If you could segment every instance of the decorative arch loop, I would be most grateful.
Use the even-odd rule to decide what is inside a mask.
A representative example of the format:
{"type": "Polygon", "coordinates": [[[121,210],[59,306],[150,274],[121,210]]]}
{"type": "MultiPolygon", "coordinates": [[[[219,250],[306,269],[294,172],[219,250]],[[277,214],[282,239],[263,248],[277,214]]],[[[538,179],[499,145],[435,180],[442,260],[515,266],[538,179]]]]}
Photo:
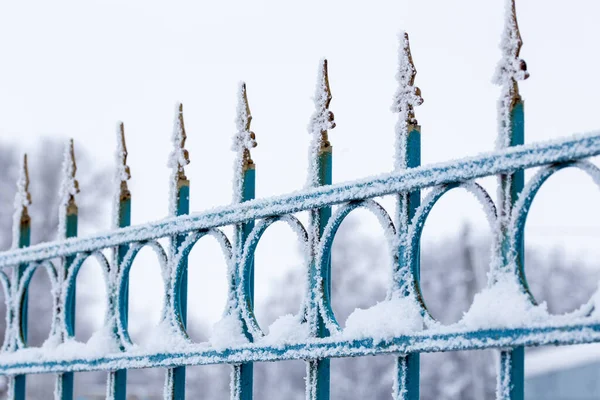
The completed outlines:
{"type": "Polygon", "coordinates": [[[12,325],[12,318],[11,316],[13,307],[12,306],[13,301],[11,292],[13,287],[9,278],[3,270],[0,270],[0,284],[2,288],[4,295],[4,302],[6,310],[5,323],[4,342],[0,351],[7,351],[10,347],[10,336],[12,325]]]}
{"type": "MultiPolygon", "coordinates": [[[[122,344],[126,348],[130,348],[133,344],[129,335],[125,318],[126,318],[127,296],[126,290],[128,286],[129,275],[133,262],[141,249],[147,246],[151,248],[157,256],[160,266],[163,285],[166,283],[165,276],[167,269],[168,257],[161,244],[154,240],[131,243],[119,267],[119,275],[116,293],[116,318],[117,331],[122,344]]],[[[166,307],[167,296],[165,293],[165,303],[163,303],[162,318],[164,318],[166,307]]]]}
{"type": "Polygon", "coordinates": [[[179,247],[171,263],[171,283],[167,291],[173,300],[171,303],[167,302],[167,307],[172,306],[171,312],[175,322],[176,322],[183,334],[185,330],[180,311],[179,296],[174,296],[180,289],[184,270],[183,261],[190,253],[193,248],[199,240],[206,236],[210,236],[216,239],[220,246],[227,264],[228,276],[233,269],[232,262],[232,246],[227,236],[219,229],[213,228],[211,229],[198,231],[189,233],[179,247]]]}
{"type": "Polygon", "coordinates": [[[600,188],[600,168],[588,161],[584,160],[579,160],[551,165],[543,168],[536,173],[528,182],[521,192],[510,215],[508,254],[510,262],[513,262],[516,266],[516,272],[528,295],[535,303],[535,298],[531,292],[527,283],[523,260],[520,258],[519,254],[523,254],[522,249],[524,241],[524,237],[525,227],[528,215],[533,202],[539,191],[546,181],[557,172],[567,168],[575,168],[584,172],[590,176],[596,185],[600,188]]]}
{"type": "Polygon", "coordinates": [[[241,316],[249,333],[255,340],[265,335],[257,321],[253,311],[252,302],[248,285],[246,279],[247,272],[251,266],[252,260],[261,237],[270,226],[279,221],[286,222],[296,234],[299,240],[303,245],[304,249],[305,261],[309,259],[309,239],[307,231],[300,221],[292,215],[288,214],[287,215],[275,216],[265,218],[258,221],[248,236],[245,242],[241,258],[238,262],[237,279],[239,283],[235,286],[237,302],[241,312],[241,316]]]}
{"type": "Polygon", "coordinates": [[[95,251],[91,253],[78,253],[71,263],[68,267],[68,271],[63,294],[63,304],[69,304],[74,298],[76,294],[75,282],[83,264],[89,257],[95,258],[99,265],[102,272],[106,296],[106,304],[105,323],[110,310],[110,299],[109,301],[110,293],[110,287],[108,279],[110,272],[110,266],[108,261],[104,254],[100,251],[95,251]]]}
{"type": "MultiPolygon", "coordinates": [[[[13,323],[18,323],[21,319],[21,315],[22,305],[24,301],[26,291],[30,283],[36,269],[40,268],[44,268],[50,281],[51,287],[51,293],[59,293],[59,289],[58,272],[55,265],[49,260],[45,260],[41,262],[33,262],[28,264],[23,273],[19,282],[14,282],[11,288],[13,293],[14,299],[10,300],[14,309],[13,314],[13,323]]],[[[52,296],[53,300],[52,313],[52,321],[56,320],[58,311],[59,299],[57,296],[52,296]]],[[[17,347],[26,347],[25,339],[22,331],[19,327],[17,337],[15,338],[17,347]]]]}
{"type": "Polygon", "coordinates": [[[470,181],[468,182],[459,182],[442,185],[434,187],[423,200],[411,221],[406,238],[404,238],[405,247],[404,252],[406,258],[398,270],[394,280],[396,288],[404,292],[413,293],[419,302],[425,317],[430,322],[435,322],[435,320],[428,310],[421,289],[418,277],[419,254],[420,242],[425,223],[430,213],[439,200],[447,193],[453,189],[460,188],[464,189],[474,196],[483,207],[489,225],[492,232],[493,247],[492,252],[499,252],[498,246],[499,236],[497,229],[497,212],[496,207],[491,197],[483,187],[475,182],[470,181]]]}
{"type": "MultiPolygon", "coordinates": [[[[334,212],[324,230],[317,249],[315,268],[311,273],[310,281],[311,283],[311,291],[310,300],[313,304],[312,308],[317,309],[323,319],[328,330],[333,334],[341,331],[340,326],[336,319],[332,309],[327,288],[322,284],[323,278],[323,272],[326,268],[326,264],[330,258],[333,241],[338,230],[341,224],[350,213],[358,208],[364,208],[372,212],[376,217],[383,229],[387,240],[389,249],[393,249],[396,233],[396,229],[390,216],[384,208],[378,203],[370,198],[366,200],[352,201],[341,206],[334,212]]],[[[397,264],[397,257],[393,254],[393,265],[397,264]]]]}

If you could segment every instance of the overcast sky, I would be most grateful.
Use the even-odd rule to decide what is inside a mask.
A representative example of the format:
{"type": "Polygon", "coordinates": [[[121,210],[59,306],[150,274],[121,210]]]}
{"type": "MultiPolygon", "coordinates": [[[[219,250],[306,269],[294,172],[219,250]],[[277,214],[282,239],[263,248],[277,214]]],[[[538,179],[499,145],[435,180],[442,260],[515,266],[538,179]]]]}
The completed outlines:
{"type": "MultiPolygon", "coordinates": [[[[257,196],[264,197],[299,189],[304,185],[309,137],[306,127],[310,117],[318,60],[327,56],[337,128],[329,134],[334,147],[334,182],[341,182],[392,170],[394,115],[390,111],[391,99],[396,87],[397,33],[404,29],[410,34],[412,53],[418,72],[416,81],[426,102],[415,111],[423,130],[422,156],[423,164],[443,161],[493,149],[496,132],[496,100],[500,90],[490,83],[499,54],[498,45],[503,23],[503,0],[353,1],[254,2],[135,1],[39,1],[3,2],[0,6],[0,134],[3,141],[20,141],[26,149],[42,136],[73,137],[77,148],[86,147],[101,165],[110,165],[113,158],[116,121],[124,120],[132,174],[133,220],[136,224],[165,217],[167,213],[168,170],[166,166],[175,102],[183,101],[191,162],[186,172],[191,181],[191,209],[195,212],[230,202],[233,153],[230,148],[234,125],[237,82],[246,80],[258,146],[252,153],[257,166],[257,196]]],[[[598,51],[600,2],[588,0],[520,0],[516,6],[524,44],[521,55],[527,62],[531,78],[520,85],[526,104],[526,143],[600,129],[600,58],[598,51]]],[[[562,176],[551,180],[532,209],[527,227],[529,242],[547,246],[564,242],[569,251],[583,256],[592,252],[600,237],[599,195],[581,173],[561,172],[562,176]]],[[[432,240],[455,233],[462,219],[481,225],[485,219],[472,199],[454,192],[434,209],[423,239],[432,240]]],[[[277,227],[259,248],[256,273],[262,282],[295,264],[293,234],[277,227]],[[277,244],[278,254],[269,254],[269,244],[277,244]]],[[[206,301],[224,286],[220,261],[215,245],[201,245],[210,254],[204,259],[195,256],[206,270],[198,301],[206,301]]],[[[212,304],[207,312],[212,320],[221,308],[212,304]]],[[[149,287],[156,288],[156,279],[147,278],[149,287]]],[[[494,179],[484,182],[493,191],[494,179]]]]}

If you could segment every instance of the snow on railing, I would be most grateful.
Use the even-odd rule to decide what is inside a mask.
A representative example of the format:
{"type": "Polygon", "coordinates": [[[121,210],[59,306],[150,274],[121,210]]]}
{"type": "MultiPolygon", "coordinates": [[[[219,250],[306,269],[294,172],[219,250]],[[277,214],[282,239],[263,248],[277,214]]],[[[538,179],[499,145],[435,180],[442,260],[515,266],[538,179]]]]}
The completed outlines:
{"type": "Polygon", "coordinates": [[[417,122],[414,108],[423,102],[420,91],[414,84],[416,74],[406,33],[400,34],[398,84],[391,111],[398,113],[395,136],[396,158],[394,172],[357,181],[331,184],[332,150],[328,131],[335,127],[326,59],[319,64],[314,111],[308,129],[311,136],[307,187],[300,191],[272,198],[254,199],[256,166],[250,154],[256,143],[246,85],[240,83],[233,149],[235,153],[233,204],[189,215],[189,183],[184,168],[189,164],[182,104],[177,104],[172,138],[169,218],[143,225],[130,226],[131,201],[124,126],[118,124],[113,219],[114,231],[77,238],[77,191],[75,154],[72,140],[66,147],[61,190],[59,241],[29,246],[31,203],[26,158],[17,185],[12,250],[0,253],[0,278],[6,297],[7,323],[4,346],[0,355],[0,373],[9,377],[11,399],[25,399],[25,373],[57,373],[55,399],[73,399],[73,372],[107,370],[107,399],[125,399],[127,368],[166,367],[165,399],[183,399],[185,391],[185,366],[222,363],[232,364],[231,396],[235,399],[252,399],[252,362],[300,359],[307,361],[306,393],[308,399],[329,399],[329,358],[389,354],[397,356],[393,390],[394,399],[419,399],[419,353],[490,348],[500,348],[497,399],[523,399],[523,346],[600,342],[600,316],[595,297],[571,315],[553,316],[530,294],[524,272],[523,232],[530,205],[546,179],[564,167],[575,167],[589,173],[600,186],[600,169],[584,158],[600,155],[600,131],[545,143],[524,145],[523,104],[516,81],[529,77],[519,53],[522,44],[513,1],[508,1],[506,25],[501,46],[503,54],[494,80],[503,87],[498,109],[499,127],[496,151],[450,162],[421,166],[421,127],[417,122]],[[475,196],[486,213],[493,239],[488,285],[475,299],[461,321],[444,326],[430,315],[420,289],[420,237],[427,217],[438,200],[450,190],[461,187],[475,196]],[[370,308],[353,312],[342,330],[331,307],[330,257],[333,240],[341,222],[358,207],[373,212],[384,229],[391,253],[392,271],[386,299],[370,308]],[[307,267],[306,292],[297,314],[280,318],[267,330],[254,317],[253,255],[261,237],[268,227],[279,220],[288,223],[304,245],[307,267]],[[187,305],[187,258],[194,245],[207,234],[217,239],[227,260],[228,297],[226,310],[207,343],[193,343],[186,333],[187,305]],[[129,271],[136,256],[145,245],[157,252],[166,290],[163,316],[148,345],[135,345],[128,335],[129,271]],[[89,257],[97,258],[105,275],[109,306],[104,326],[84,344],[74,340],[75,282],[80,266],[89,257]],[[51,277],[53,301],[53,325],[48,339],[40,348],[28,347],[26,326],[28,285],[36,268],[44,268],[51,277]],[[474,180],[488,176],[498,176],[498,195],[496,201],[474,180]],[[396,197],[396,209],[392,217],[374,198],[388,195],[396,197]],[[523,169],[541,167],[538,173],[525,185],[523,169]],[[309,226],[304,226],[293,214],[309,212],[309,226]],[[230,239],[221,228],[234,225],[234,235],[230,239]],[[169,238],[169,249],[162,248],[159,238],[169,238]],[[422,199],[423,188],[433,189],[422,199]]]}

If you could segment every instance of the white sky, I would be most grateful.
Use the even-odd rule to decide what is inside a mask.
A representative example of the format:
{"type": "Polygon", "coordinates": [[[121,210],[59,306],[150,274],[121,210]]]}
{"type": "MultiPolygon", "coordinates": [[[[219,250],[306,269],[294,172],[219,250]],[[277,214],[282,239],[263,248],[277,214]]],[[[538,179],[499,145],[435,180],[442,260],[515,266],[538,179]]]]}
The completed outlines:
{"type": "MultiPolygon", "coordinates": [[[[257,1],[200,2],[186,1],[39,1],[3,2],[0,6],[0,133],[2,139],[22,142],[26,148],[45,135],[73,137],[77,147],[86,147],[103,166],[112,162],[116,121],[124,120],[132,172],[133,222],[137,224],[167,216],[168,173],[166,166],[175,102],[183,101],[191,163],[186,172],[191,181],[191,206],[192,212],[227,203],[231,200],[232,135],[237,81],[245,79],[259,147],[252,154],[257,166],[257,197],[265,197],[298,189],[304,184],[309,136],[305,130],[312,111],[312,99],[319,58],[328,57],[337,128],[329,134],[334,147],[334,182],[338,182],[389,171],[392,167],[394,116],[389,110],[396,86],[397,32],[409,31],[413,56],[418,72],[416,81],[426,102],[415,111],[423,129],[423,163],[439,162],[493,149],[496,132],[496,101],[499,90],[490,83],[499,54],[498,46],[503,20],[503,0],[412,1],[400,0],[373,2],[344,1],[305,1],[301,2],[257,1]]],[[[524,44],[521,55],[527,62],[532,77],[520,85],[526,104],[526,143],[600,128],[597,106],[600,99],[600,57],[597,50],[600,3],[587,0],[520,0],[516,6],[524,44]]],[[[600,216],[594,215],[600,196],[582,174],[565,172],[546,186],[533,208],[527,228],[530,244],[565,244],[572,253],[582,257],[593,252],[600,235],[600,216]]],[[[471,210],[475,202],[454,193],[436,207],[424,233],[427,241],[454,233],[463,219],[483,223],[483,213],[471,210]]],[[[279,250],[271,255],[268,243],[259,248],[257,274],[265,281],[298,261],[285,254],[296,249],[292,234],[278,229],[264,239],[279,250]],[[285,243],[276,239],[285,234],[285,243]]],[[[195,257],[202,264],[210,264],[196,301],[208,301],[224,284],[212,282],[222,272],[211,267],[220,262],[215,244],[201,245],[211,254],[206,258],[195,257]]],[[[212,321],[221,309],[212,300],[204,312],[212,321]]],[[[146,276],[148,287],[156,289],[157,280],[146,276]]],[[[153,295],[142,301],[153,306],[153,295]]],[[[144,279],[145,272],[139,269],[135,276],[144,279]]]]}

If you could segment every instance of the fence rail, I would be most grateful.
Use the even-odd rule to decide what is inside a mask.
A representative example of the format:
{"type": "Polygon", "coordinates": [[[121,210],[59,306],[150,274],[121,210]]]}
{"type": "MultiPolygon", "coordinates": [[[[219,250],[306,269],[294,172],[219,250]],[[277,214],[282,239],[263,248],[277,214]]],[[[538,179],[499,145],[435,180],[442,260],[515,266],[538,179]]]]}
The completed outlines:
{"type": "Polygon", "coordinates": [[[416,121],[414,108],[422,103],[420,90],[413,84],[416,74],[406,33],[400,36],[398,87],[392,109],[399,115],[396,130],[396,161],[393,173],[346,183],[332,184],[332,149],[328,132],[336,126],[329,108],[331,97],[326,60],[320,64],[312,119],[308,187],[304,190],[272,198],[254,199],[256,166],[250,154],[256,142],[245,84],[239,85],[237,131],[234,140],[234,204],[189,215],[189,182],[184,171],[189,162],[182,105],[176,109],[172,151],[168,162],[171,167],[169,219],[130,227],[132,199],[127,183],[130,178],[123,124],[118,125],[117,175],[114,202],[114,231],[87,237],[77,237],[77,185],[74,147],[71,141],[65,154],[58,241],[29,246],[30,224],[27,161],[25,157],[17,191],[12,250],[0,253],[0,278],[6,297],[7,323],[4,346],[0,355],[0,373],[10,378],[10,399],[25,400],[26,373],[56,373],[55,399],[72,400],[74,372],[107,370],[107,399],[126,399],[128,369],[157,367],[166,368],[164,399],[185,399],[185,366],[212,364],[232,364],[231,399],[252,399],[253,361],[306,360],[306,398],[324,400],[329,398],[329,362],[330,358],[395,354],[394,399],[415,400],[419,398],[419,353],[494,348],[500,349],[497,399],[523,400],[524,347],[600,342],[600,320],[595,297],[575,312],[562,316],[550,316],[530,293],[525,274],[523,239],[527,214],[537,193],[546,180],[566,166],[586,171],[600,187],[600,169],[586,159],[600,154],[600,131],[545,143],[524,145],[524,109],[517,82],[528,77],[525,63],[519,57],[521,43],[513,1],[508,1],[506,25],[501,47],[503,54],[495,78],[501,89],[497,151],[446,163],[420,166],[420,126],[416,121]],[[479,200],[489,220],[493,243],[488,284],[460,322],[444,326],[430,315],[420,289],[420,236],[427,217],[439,199],[455,187],[467,190],[479,200]],[[369,322],[349,330],[340,326],[331,307],[330,259],[332,242],[342,221],[357,208],[367,208],[380,220],[391,252],[392,278],[384,301],[367,310],[369,322]],[[303,245],[307,260],[305,295],[292,322],[293,336],[272,339],[254,317],[254,252],[263,233],[279,220],[290,225],[303,245]],[[226,311],[216,332],[219,342],[193,343],[187,335],[187,258],[194,245],[205,236],[217,238],[227,261],[228,298],[226,311]],[[164,344],[145,347],[134,345],[128,334],[129,271],[139,251],[147,246],[155,251],[165,285],[164,311],[157,329],[164,344]],[[107,292],[107,317],[93,344],[75,342],[75,281],[83,262],[93,256],[105,273],[107,292]],[[28,286],[35,269],[44,268],[50,276],[53,298],[53,324],[48,341],[41,348],[27,347],[27,308],[28,286]],[[489,176],[498,176],[498,197],[496,201],[474,180],[489,176]],[[394,195],[397,208],[392,216],[374,198],[394,195]],[[510,295],[513,308],[506,314],[497,300],[510,295]],[[536,175],[525,184],[524,169],[540,167],[536,175]],[[309,224],[302,224],[293,214],[309,212],[309,224]],[[234,226],[231,239],[220,228],[234,226]],[[166,238],[170,241],[166,247],[156,240],[166,238]],[[421,189],[432,189],[422,198],[421,189]]]}

